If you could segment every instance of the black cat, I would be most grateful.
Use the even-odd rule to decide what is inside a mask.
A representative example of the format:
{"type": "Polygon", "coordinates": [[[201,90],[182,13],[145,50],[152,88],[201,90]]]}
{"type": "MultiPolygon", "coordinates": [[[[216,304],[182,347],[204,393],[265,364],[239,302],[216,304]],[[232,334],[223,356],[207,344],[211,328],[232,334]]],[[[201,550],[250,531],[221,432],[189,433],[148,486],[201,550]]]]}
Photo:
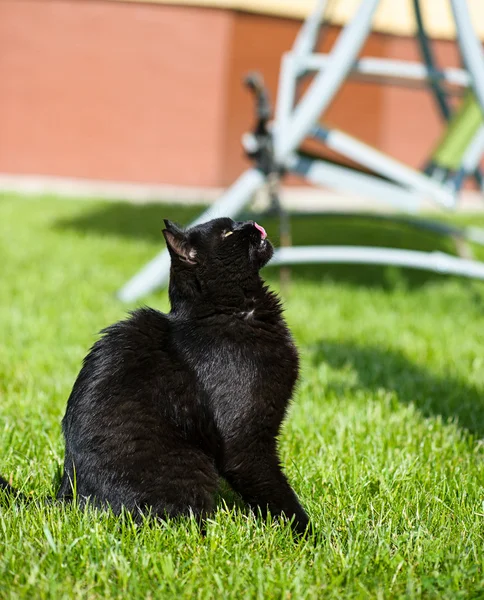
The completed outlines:
{"type": "MultiPolygon", "coordinates": [[[[128,319],[106,328],[87,356],[68,400],[63,426],[66,445],[64,472],[58,498],[78,497],[99,506],[109,505],[116,513],[123,507],[135,513],[147,510],[161,517],[193,514],[201,520],[214,510],[214,493],[222,475],[252,508],[293,519],[295,531],[305,532],[310,522],[282,471],[277,452],[277,437],[298,376],[298,354],[284,320],[279,299],[266,287],[258,272],[272,258],[273,249],[263,228],[253,222],[236,222],[223,217],[184,231],[167,220],[163,231],[171,257],[170,292],[171,311],[168,315],[146,307],[135,311],[128,319]]],[[[0,479],[0,488],[8,485],[0,479]]]]}

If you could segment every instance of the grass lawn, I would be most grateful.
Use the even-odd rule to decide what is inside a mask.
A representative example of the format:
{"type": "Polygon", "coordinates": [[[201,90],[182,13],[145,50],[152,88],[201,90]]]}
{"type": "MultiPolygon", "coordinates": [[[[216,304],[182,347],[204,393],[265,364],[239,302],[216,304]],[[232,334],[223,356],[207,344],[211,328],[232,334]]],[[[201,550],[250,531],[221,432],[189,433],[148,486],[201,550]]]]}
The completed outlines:
{"type": "MultiPolygon", "coordinates": [[[[276,598],[484,598],[484,283],[426,273],[377,267],[315,266],[293,269],[291,286],[284,295],[288,320],[302,353],[302,379],[280,441],[285,470],[319,532],[318,539],[294,543],[288,525],[261,521],[239,507],[227,489],[221,495],[218,510],[203,539],[192,522],[134,525],[129,518],[116,519],[108,513],[36,502],[19,507],[0,502],[0,598],[276,598]]],[[[113,292],[163,245],[160,232],[163,216],[186,223],[200,208],[145,206],[49,198],[37,199],[0,195],[0,472],[38,500],[55,493],[63,457],[60,421],[81,361],[101,328],[122,317],[127,309],[115,299],[113,292]]],[[[294,242],[367,243],[424,249],[453,250],[448,241],[403,227],[316,218],[294,221],[294,242]]],[[[169,309],[165,291],[144,300],[163,311],[169,309]]],[[[278,287],[277,270],[266,269],[266,277],[278,287]]],[[[278,236],[274,222],[263,221],[273,238],[278,236]]],[[[484,227],[483,215],[472,220],[484,227]]]]}

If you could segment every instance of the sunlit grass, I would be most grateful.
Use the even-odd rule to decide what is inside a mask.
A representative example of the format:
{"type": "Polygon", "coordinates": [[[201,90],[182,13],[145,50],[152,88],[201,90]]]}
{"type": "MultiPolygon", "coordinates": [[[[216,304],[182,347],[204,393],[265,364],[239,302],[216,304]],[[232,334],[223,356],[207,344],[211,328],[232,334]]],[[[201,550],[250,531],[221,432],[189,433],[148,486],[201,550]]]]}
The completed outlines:
{"type": "MultiPolygon", "coordinates": [[[[290,288],[284,292],[287,317],[303,356],[301,381],[281,439],[281,455],[287,474],[316,526],[317,539],[295,543],[287,524],[263,522],[233,504],[227,492],[221,495],[218,510],[202,538],[193,522],[133,524],[129,517],[118,519],[107,513],[39,502],[16,506],[4,502],[0,508],[0,598],[408,598],[484,598],[484,452],[484,283],[423,273],[373,267],[327,266],[292,269],[290,288]]],[[[55,493],[63,456],[60,422],[68,395],[82,359],[100,329],[123,316],[128,308],[118,303],[113,292],[163,245],[160,231],[163,216],[186,223],[200,209],[0,196],[0,472],[39,501],[55,493]]],[[[403,227],[315,218],[294,222],[294,243],[365,243],[453,251],[452,242],[403,227]]],[[[169,309],[165,291],[144,301],[163,310],[169,309]]],[[[266,277],[278,288],[277,270],[266,269],[266,277]]],[[[270,236],[277,238],[276,222],[265,220],[270,236]]],[[[484,217],[466,218],[484,227],[484,217]]]]}

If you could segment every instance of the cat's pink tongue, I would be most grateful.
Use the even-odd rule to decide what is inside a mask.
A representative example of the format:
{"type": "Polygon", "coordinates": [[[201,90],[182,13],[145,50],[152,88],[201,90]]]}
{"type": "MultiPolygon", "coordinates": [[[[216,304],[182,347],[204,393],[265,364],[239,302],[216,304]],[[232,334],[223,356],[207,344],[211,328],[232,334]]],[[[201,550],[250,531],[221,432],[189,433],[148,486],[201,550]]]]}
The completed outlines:
{"type": "Polygon", "coordinates": [[[264,228],[256,223],[254,221],[254,226],[260,231],[262,239],[265,239],[267,236],[267,234],[264,228]]]}

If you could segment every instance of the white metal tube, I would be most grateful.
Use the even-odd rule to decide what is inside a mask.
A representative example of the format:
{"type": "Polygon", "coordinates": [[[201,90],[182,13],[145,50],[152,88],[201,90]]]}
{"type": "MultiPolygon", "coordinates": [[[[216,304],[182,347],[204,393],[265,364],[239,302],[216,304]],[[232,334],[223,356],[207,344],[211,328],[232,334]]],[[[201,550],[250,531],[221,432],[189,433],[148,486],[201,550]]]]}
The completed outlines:
{"type": "Polygon", "coordinates": [[[462,160],[461,168],[468,174],[473,173],[477,168],[482,158],[484,151],[484,126],[481,126],[465,151],[462,160]]]}
{"type": "Polygon", "coordinates": [[[325,140],[326,145],[333,150],[386,177],[401,184],[402,186],[416,190],[418,193],[427,195],[447,208],[453,207],[455,203],[455,197],[453,193],[427,176],[390,157],[370,146],[338,130],[330,130],[325,140]]]}
{"type": "Polygon", "coordinates": [[[265,183],[265,175],[258,169],[253,168],[244,172],[220,198],[214,203],[198,218],[189,225],[191,227],[218,217],[236,217],[250,201],[256,192],[265,183]]]}
{"type": "MultiPolygon", "coordinates": [[[[375,57],[365,57],[356,60],[352,67],[352,73],[397,79],[397,78],[421,81],[429,79],[432,75],[424,64],[418,62],[414,62],[392,59],[387,59],[375,57]]],[[[332,59],[331,54],[313,54],[303,58],[298,62],[298,66],[301,71],[305,70],[316,71],[327,68],[332,59]]],[[[457,68],[446,68],[441,71],[442,79],[450,84],[461,87],[468,87],[471,81],[471,77],[467,71],[457,68]]]]}
{"type": "Polygon", "coordinates": [[[292,109],[293,109],[297,82],[297,68],[296,61],[291,53],[287,53],[282,57],[279,78],[275,115],[275,119],[273,125],[273,135],[274,151],[277,156],[277,148],[281,146],[286,137],[292,109]]]}
{"type": "Polygon", "coordinates": [[[484,279],[484,263],[478,261],[463,259],[439,252],[423,252],[419,251],[372,247],[346,246],[300,246],[296,247],[278,248],[275,252],[270,265],[326,263],[389,265],[436,271],[442,273],[465,276],[473,278],[484,279]]]}
{"type": "Polygon", "coordinates": [[[300,30],[293,45],[293,53],[299,58],[308,55],[313,51],[316,44],[323,15],[327,4],[327,0],[318,0],[314,11],[308,16],[300,30]]]}
{"type": "Polygon", "coordinates": [[[276,158],[281,164],[287,156],[296,149],[334,97],[351,68],[361,48],[369,33],[373,16],[380,0],[363,0],[360,5],[355,15],[340,34],[334,45],[331,55],[331,62],[326,70],[318,74],[296,108],[290,122],[287,134],[282,141],[281,145],[276,148],[276,158]]]}
{"type": "Polygon", "coordinates": [[[335,165],[331,163],[316,160],[312,161],[307,170],[302,170],[297,167],[301,160],[297,155],[292,155],[288,161],[288,168],[302,175],[311,183],[328,187],[339,192],[346,193],[379,201],[391,205],[400,210],[411,213],[418,211],[420,199],[418,194],[374,176],[368,175],[343,166],[335,165]]]}
{"type": "Polygon", "coordinates": [[[476,35],[473,28],[466,0],[451,0],[452,9],[456,26],[458,43],[462,54],[463,60],[472,78],[472,86],[484,116],[484,56],[480,41],[476,35]]]}

